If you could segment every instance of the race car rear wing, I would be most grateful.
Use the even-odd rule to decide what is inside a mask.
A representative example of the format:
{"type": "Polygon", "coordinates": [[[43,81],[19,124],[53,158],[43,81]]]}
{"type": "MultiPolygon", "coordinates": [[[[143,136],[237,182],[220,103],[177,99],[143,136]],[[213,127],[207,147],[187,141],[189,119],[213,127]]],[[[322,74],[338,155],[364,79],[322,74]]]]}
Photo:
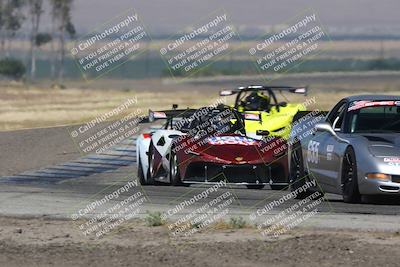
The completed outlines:
{"type": "Polygon", "coordinates": [[[245,86],[239,87],[235,89],[229,90],[223,90],[219,92],[220,96],[228,96],[236,94],[240,92],[251,91],[268,91],[268,90],[284,92],[284,91],[297,94],[302,94],[307,97],[308,90],[308,86],[303,87],[299,87],[279,86],[267,86],[255,85],[251,85],[249,86],[245,86]]]}
{"type": "Polygon", "coordinates": [[[186,108],[188,109],[176,109],[159,111],[155,111],[149,110],[149,122],[153,122],[156,120],[170,120],[174,118],[183,118],[191,116],[196,112],[196,109],[192,109],[186,108]]]}

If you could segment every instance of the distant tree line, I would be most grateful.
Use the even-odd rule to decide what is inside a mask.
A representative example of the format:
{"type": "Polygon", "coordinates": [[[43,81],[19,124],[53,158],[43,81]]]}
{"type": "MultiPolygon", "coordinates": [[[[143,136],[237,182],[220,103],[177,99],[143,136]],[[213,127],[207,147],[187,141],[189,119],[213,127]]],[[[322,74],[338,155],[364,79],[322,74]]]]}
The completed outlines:
{"type": "Polygon", "coordinates": [[[29,80],[34,80],[36,73],[36,55],[38,48],[49,43],[52,51],[51,66],[51,79],[62,84],[64,73],[65,49],[67,36],[73,38],[75,35],[75,28],[72,22],[71,15],[73,0],[4,0],[0,0],[0,75],[4,75],[17,79],[21,79],[24,75],[26,71],[26,67],[29,66],[30,73],[25,77],[29,80]],[[29,49],[29,58],[25,64],[18,60],[12,59],[10,53],[13,40],[25,21],[30,24],[29,49]],[[51,22],[51,32],[41,32],[41,21],[43,13],[45,12],[44,7],[45,1],[49,3],[51,22]]]}

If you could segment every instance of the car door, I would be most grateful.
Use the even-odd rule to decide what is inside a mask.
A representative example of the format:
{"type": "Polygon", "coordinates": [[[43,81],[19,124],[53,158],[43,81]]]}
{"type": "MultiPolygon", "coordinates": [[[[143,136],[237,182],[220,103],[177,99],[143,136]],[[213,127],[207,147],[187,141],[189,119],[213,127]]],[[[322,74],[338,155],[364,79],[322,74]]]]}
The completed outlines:
{"type": "MultiPolygon", "coordinates": [[[[335,180],[338,174],[340,157],[336,152],[335,147],[337,148],[340,144],[337,139],[330,133],[325,131],[321,132],[314,132],[313,138],[309,142],[307,146],[307,162],[310,175],[317,179],[320,184],[327,190],[331,191],[335,191],[335,180]]],[[[347,107],[347,101],[341,101],[336,105],[328,115],[325,122],[329,123],[339,136],[343,130],[343,129],[347,107]]]]}

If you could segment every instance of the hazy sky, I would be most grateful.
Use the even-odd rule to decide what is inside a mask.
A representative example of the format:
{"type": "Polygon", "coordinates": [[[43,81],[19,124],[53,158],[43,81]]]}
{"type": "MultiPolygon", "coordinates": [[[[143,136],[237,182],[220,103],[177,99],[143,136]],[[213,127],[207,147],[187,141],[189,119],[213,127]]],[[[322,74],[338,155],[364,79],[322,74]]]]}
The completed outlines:
{"type": "Polygon", "coordinates": [[[400,26],[400,0],[384,0],[380,1],[374,0],[277,0],[273,1],[267,0],[200,0],[196,1],[192,0],[75,0],[73,14],[74,23],[80,33],[84,33],[109,20],[130,8],[135,8],[142,20],[146,25],[150,32],[158,32],[166,30],[171,33],[177,32],[199,20],[219,8],[224,8],[235,25],[258,26],[282,23],[291,19],[305,9],[311,7],[315,9],[324,25],[331,27],[352,28],[369,28],[374,27],[382,30],[400,26]]]}

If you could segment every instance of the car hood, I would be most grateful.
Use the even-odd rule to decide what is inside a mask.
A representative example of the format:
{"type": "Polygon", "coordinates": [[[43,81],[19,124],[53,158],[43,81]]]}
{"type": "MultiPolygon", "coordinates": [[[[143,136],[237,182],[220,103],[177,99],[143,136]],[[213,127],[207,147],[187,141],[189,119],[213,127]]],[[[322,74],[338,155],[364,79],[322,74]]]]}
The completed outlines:
{"type": "Polygon", "coordinates": [[[400,135],[398,134],[375,134],[367,135],[367,134],[362,136],[365,138],[368,143],[368,147],[371,154],[377,157],[400,157],[400,135]]]}

